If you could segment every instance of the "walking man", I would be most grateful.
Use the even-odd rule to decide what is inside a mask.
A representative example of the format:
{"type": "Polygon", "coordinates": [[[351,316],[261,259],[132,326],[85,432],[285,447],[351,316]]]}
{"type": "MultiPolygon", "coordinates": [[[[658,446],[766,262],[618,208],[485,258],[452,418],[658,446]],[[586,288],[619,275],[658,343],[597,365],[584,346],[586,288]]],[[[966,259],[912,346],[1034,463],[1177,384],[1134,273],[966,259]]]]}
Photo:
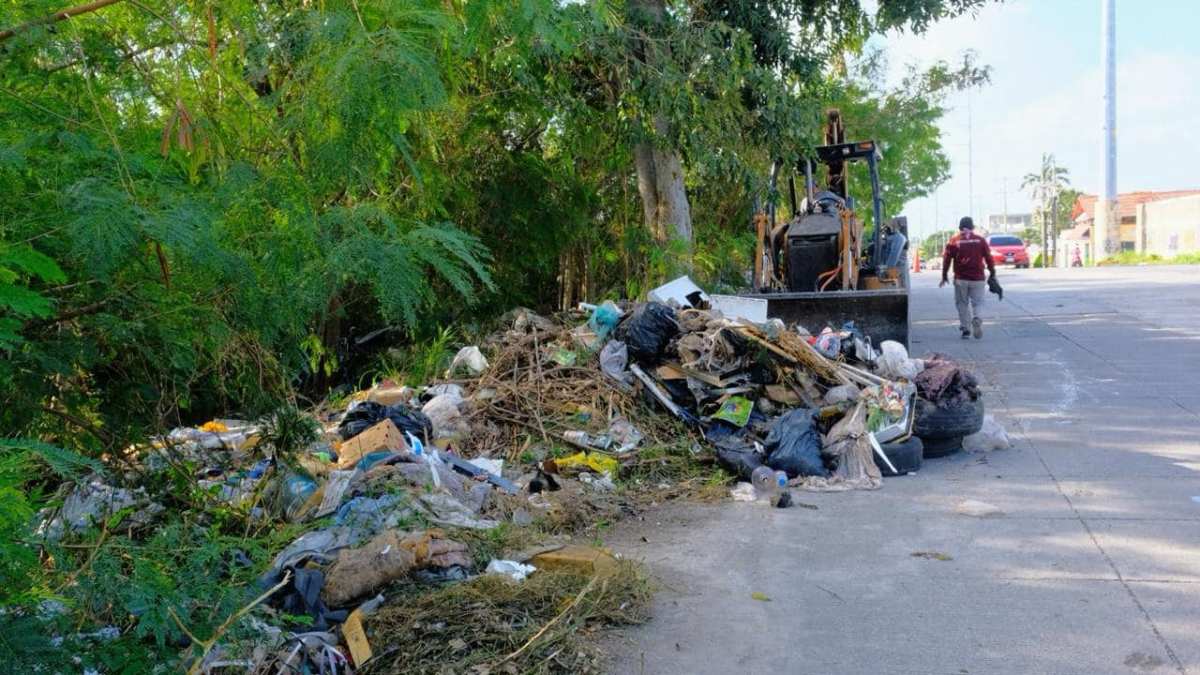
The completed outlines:
{"type": "Polygon", "coordinates": [[[985,238],[975,234],[973,219],[964,216],[959,223],[959,234],[951,238],[945,248],[943,258],[941,288],[947,284],[950,267],[953,262],[955,300],[960,322],[961,337],[966,340],[973,334],[976,339],[982,339],[982,308],[987,290],[984,272],[985,264],[990,276],[995,276],[995,268],[990,249],[985,238]]]}

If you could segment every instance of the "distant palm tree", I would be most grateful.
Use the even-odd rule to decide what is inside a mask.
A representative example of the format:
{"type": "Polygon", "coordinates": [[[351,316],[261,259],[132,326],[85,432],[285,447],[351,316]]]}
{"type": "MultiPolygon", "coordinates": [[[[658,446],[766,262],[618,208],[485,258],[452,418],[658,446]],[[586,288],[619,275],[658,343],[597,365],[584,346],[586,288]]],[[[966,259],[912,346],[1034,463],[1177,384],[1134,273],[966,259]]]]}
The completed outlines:
{"type": "Polygon", "coordinates": [[[1021,187],[1028,190],[1038,206],[1042,229],[1042,255],[1043,267],[1047,266],[1052,253],[1049,244],[1047,217],[1053,213],[1052,203],[1056,202],[1062,192],[1070,183],[1068,176],[1069,172],[1066,168],[1058,165],[1053,154],[1043,152],[1040,172],[1026,174],[1023,178],[1021,187]]]}

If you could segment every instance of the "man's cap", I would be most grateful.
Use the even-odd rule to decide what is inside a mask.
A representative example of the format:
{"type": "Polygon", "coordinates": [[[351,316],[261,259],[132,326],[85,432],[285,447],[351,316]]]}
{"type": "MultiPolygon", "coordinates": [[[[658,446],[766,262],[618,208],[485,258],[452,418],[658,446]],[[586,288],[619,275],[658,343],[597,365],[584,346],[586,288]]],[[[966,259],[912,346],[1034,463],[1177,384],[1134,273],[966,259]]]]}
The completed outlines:
{"type": "Polygon", "coordinates": [[[960,219],[959,225],[959,229],[969,229],[974,230],[974,225],[973,220],[970,216],[966,216],[960,219]]]}

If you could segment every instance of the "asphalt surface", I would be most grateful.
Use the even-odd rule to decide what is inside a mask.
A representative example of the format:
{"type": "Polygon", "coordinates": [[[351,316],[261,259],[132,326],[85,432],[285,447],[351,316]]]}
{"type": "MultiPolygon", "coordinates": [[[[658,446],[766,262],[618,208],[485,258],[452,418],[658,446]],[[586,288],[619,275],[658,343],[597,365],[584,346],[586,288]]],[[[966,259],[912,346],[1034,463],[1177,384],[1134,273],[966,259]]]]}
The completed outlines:
{"type": "Polygon", "coordinates": [[[796,500],[818,507],[778,510],[750,504],[681,505],[656,509],[610,533],[608,544],[625,555],[645,560],[660,585],[651,622],[616,634],[608,646],[614,673],[886,673],[1007,674],[1200,673],[1200,389],[1200,267],[1001,271],[1006,300],[989,304],[984,340],[959,340],[950,288],[936,289],[937,271],[914,275],[914,353],[945,352],[971,362],[984,382],[986,407],[1011,434],[1014,448],[927,461],[918,475],[888,479],[881,491],[829,494],[795,493],[796,500]],[[966,498],[988,502],[1004,514],[983,519],[959,514],[955,507],[966,498]]]}

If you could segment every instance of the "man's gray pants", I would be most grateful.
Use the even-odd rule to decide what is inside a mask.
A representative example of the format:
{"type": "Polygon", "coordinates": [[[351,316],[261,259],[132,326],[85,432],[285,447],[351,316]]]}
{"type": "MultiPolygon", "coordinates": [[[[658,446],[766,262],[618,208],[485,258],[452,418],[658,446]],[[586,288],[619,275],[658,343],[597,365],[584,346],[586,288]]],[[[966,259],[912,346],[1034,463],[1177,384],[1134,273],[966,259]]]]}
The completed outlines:
{"type": "Polygon", "coordinates": [[[963,332],[971,330],[974,322],[982,322],[982,310],[987,290],[986,281],[973,281],[957,279],[954,281],[955,295],[955,302],[960,321],[960,327],[963,332]]]}

